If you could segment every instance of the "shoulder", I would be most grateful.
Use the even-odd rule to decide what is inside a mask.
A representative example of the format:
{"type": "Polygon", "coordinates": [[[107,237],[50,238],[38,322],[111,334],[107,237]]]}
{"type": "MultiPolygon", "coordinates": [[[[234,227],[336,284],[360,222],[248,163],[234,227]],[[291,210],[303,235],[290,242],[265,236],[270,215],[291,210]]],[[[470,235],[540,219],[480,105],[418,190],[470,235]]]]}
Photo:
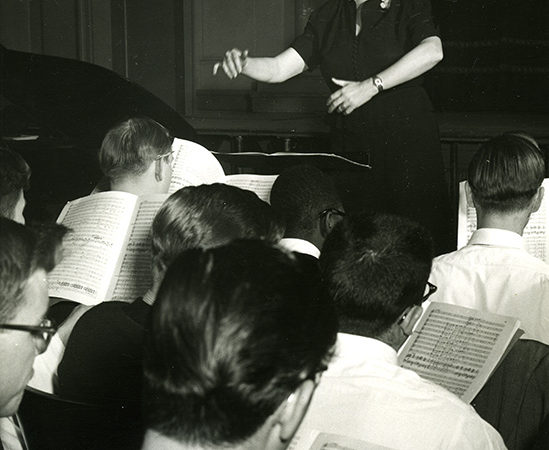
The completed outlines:
{"type": "Polygon", "coordinates": [[[409,369],[401,368],[402,374],[405,374],[406,384],[405,391],[407,390],[411,400],[415,400],[418,395],[421,397],[422,401],[418,403],[422,409],[421,413],[427,421],[432,424],[438,424],[439,427],[452,426],[455,435],[464,434],[472,434],[471,438],[475,436],[480,439],[479,444],[492,435],[496,441],[500,439],[496,431],[480,417],[471,405],[464,402],[455,395],[444,388],[430,381],[423,378],[409,369]]]}

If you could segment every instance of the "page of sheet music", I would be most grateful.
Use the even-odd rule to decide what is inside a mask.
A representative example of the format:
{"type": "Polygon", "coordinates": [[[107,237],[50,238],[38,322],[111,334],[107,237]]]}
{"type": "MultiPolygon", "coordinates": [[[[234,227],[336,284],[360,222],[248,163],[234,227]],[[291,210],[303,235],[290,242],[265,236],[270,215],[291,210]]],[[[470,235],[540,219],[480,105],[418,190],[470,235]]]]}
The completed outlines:
{"type": "Polygon", "coordinates": [[[68,203],[57,221],[72,229],[64,241],[63,259],[49,275],[49,295],[69,299],[86,304],[96,304],[105,300],[118,260],[133,215],[137,197],[131,194],[122,192],[105,192],[82,198],[68,203]]]}
{"type": "Polygon", "coordinates": [[[114,288],[112,294],[106,294],[109,299],[120,301],[132,301],[136,298],[145,294],[152,284],[151,249],[151,225],[158,210],[169,194],[159,194],[155,195],[141,196],[138,203],[136,217],[129,236],[120,268],[115,271],[115,281],[111,284],[114,288]]]}
{"type": "Polygon", "coordinates": [[[431,302],[412,335],[399,352],[399,364],[403,367],[413,370],[423,377],[449,390],[466,402],[470,402],[480,390],[504,353],[518,328],[519,321],[510,317],[487,313],[454,305],[431,302]]]}
{"type": "Polygon", "coordinates": [[[173,173],[168,193],[172,193],[184,186],[193,186],[203,184],[210,184],[218,182],[223,182],[225,178],[225,174],[221,165],[212,153],[201,145],[191,141],[175,138],[172,145],[172,149],[174,152],[174,160],[172,166],[173,173]]]}
{"type": "Polygon", "coordinates": [[[260,199],[270,204],[270,193],[273,185],[278,175],[267,175],[245,174],[236,174],[234,175],[229,175],[225,177],[225,183],[242,189],[249,190],[256,193],[260,199]]]}
{"type": "MultiPolygon", "coordinates": [[[[526,248],[529,253],[534,256],[549,263],[549,235],[547,232],[547,224],[549,220],[549,210],[547,206],[548,198],[544,197],[540,209],[531,215],[530,220],[525,229],[523,235],[526,248]]],[[[466,245],[477,226],[476,219],[476,212],[473,205],[467,203],[465,192],[465,183],[464,181],[459,184],[459,201],[458,224],[458,249],[466,245]]],[[[543,184],[546,191],[549,189],[549,179],[544,179],[543,184]]]]}

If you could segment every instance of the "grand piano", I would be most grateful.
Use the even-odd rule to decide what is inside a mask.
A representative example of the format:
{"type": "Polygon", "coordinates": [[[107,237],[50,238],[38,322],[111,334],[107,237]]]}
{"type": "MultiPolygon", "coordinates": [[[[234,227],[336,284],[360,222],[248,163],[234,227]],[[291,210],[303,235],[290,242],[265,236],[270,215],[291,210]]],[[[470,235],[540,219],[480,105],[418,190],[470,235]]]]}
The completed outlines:
{"type": "Polygon", "coordinates": [[[160,99],[142,87],[125,79],[108,69],[92,64],[69,59],[10,50],[0,44],[0,131],[3,144],[21,153],[32,168],[31,188],[27,194],[28,206],[26,212],[27,219],[54,220],[65,201],[88,194],[100,176],[97,160],[97,151],[105,134],[115,123],[133,116],[148,116],[167,127],[174,136],[191,140],[197,139],[195,131],[180,114],[160,99]]]}

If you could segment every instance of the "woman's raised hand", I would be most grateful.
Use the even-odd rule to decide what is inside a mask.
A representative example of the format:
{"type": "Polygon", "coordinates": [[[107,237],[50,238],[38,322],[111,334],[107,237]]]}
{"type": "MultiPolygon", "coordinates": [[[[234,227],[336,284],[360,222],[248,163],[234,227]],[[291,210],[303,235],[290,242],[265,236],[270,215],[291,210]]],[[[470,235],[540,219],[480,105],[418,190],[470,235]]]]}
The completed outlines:
{"type": "Polygon", "coordinates": [[[234,48],[226,52],[222,62],[218,62],[214,65],[213,70],[213,75],[216,75],[221,66],[228,78],[233,79],[237,77],[243,70],[246,65],[247,60],[248,50],[240,51],[242,50],[234,48]]]}

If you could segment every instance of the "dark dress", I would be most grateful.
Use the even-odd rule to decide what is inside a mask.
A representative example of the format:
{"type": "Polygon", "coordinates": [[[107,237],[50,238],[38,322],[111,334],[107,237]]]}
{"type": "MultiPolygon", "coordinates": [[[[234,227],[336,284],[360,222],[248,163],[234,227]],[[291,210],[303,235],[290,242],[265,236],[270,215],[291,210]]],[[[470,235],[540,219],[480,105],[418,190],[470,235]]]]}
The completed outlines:
{"type": "MultiPolygon", "coordinates": [[[[438,252],[450,248],[450,211],[443,169],[438,127],[431,103],[421,84],[421,76],[379,94],[347,116],[337,113],[332,114],[333,123],[334,151],[356,160],[370,163],[373,168],[368,176],[345,174],[343,181],[345,206],[350,210],[370,209],[401,214],[423,223],[435,236],[438,252]]],[[[362,24],[360,34],[356,36],[356,6],[354,0],[329,0],[312,13],[304,32],[291,45],[302,57],[310,69],[318,66],[332,92],[341,88],[331,81],[331,77],[354,81],[362,81],[374,76],[393,64],[427,37],[438,35],[432,20],[429,0],[392,0],[389,10],[381,10],[379,0],[368,0],[361,6],[362,24]]]]}
{"type": "Polygon", "coordinates": [[[71,333],[61,362],[58,368],[58,385],[55,392],[63,398],[97,404],[116,403],[139,409],[141,400],[143,341],[151,307],[140,298],[131,303],[115,301],[101,303],[87,311],[76,323],[71,333]]]}

